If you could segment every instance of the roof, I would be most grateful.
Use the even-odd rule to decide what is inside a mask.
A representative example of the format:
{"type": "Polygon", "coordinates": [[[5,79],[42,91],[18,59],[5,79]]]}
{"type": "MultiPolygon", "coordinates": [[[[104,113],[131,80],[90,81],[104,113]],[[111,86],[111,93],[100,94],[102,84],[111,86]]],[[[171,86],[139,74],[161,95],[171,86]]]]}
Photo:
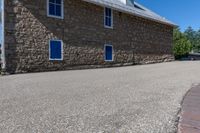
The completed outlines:
{"type": "Polygon", "coordinates": [[[128,5],[124,3],[120,0],[82,0],[84,1],[98,5],[102,6],[106,6],[122,12],[123,12],[137,16],[154,21],[165,24],[170,25],[176,27],[177,25],[161,16],[157,14],[143,6],[136,2],[134,2],[134,6],[132,5],[128,5]]]}

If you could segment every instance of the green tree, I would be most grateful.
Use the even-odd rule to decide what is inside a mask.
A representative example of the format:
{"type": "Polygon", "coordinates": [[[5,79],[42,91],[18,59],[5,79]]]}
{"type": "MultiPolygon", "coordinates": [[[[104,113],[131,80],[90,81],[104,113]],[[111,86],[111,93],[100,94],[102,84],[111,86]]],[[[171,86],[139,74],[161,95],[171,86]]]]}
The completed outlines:
{"type": "Polygon", "coordinates": [[[193,30],[191,26],[189,26],[185,31],[184,33],[186,36],[190,41],[192,45],[192,48],[194,52],[200,52],[200,30],[198,31],[193,30]]]}
{"type": "Polygon", "coordinates": [[[192,45],[195,45],[196,31],[195,32],[191,26],[189,26],[185,31],[184,33],[186,36],[190,41],[192,45]]]}
{"type": "Polygon", "coordinates": [[[200,52],[200,28],[197,32],[196,30],[195,41],[194,48],[193,48],[195,52],[200,52]]]}
{"type": "Polygon", "coordinates": [[[189,54],[189,53],[192,49],[192,45],[188,38],[187,37],[184,33],[180,32],[180,30],[181,29],[177,28],[175,30],[174,28],[173,37],[173,48],[174,54],[176,58],[180,58],[189,54]]]}

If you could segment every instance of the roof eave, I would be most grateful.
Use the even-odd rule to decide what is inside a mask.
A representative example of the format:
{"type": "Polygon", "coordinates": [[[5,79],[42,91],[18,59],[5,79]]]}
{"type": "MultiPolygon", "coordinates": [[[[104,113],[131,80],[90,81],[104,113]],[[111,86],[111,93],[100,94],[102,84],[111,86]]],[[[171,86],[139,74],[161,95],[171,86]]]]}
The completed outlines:
{"type": "Polygon", "coordinates": [[[150,20],[156,22],[167,25],[171,26],[175,28],[179,26],[178,25],[171,23],[169,23],[155,19],[148,17],[144,16],[134,13],[130,12],[117,8],[104,4],[96,2],[89,0],[83,0],[83,1],[95,4],[96,5],[98,5],[104,7],[109,7],[115,10],[125,13],[133,15],[139,17],[150,20]]]}

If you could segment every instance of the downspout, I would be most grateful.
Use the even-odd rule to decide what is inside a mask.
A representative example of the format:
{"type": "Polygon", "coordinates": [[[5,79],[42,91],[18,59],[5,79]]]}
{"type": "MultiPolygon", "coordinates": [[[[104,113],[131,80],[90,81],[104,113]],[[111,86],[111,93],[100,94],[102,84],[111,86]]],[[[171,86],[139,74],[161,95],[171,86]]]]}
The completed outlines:
{"type": "Polygon", "coordinates": [[[2,65],[1,65],[3,73],[5,71],[6,67],[5,51],[5,5],[4,0],[2,0],[2,38],[1,53],[1,59],[2,65]]]}

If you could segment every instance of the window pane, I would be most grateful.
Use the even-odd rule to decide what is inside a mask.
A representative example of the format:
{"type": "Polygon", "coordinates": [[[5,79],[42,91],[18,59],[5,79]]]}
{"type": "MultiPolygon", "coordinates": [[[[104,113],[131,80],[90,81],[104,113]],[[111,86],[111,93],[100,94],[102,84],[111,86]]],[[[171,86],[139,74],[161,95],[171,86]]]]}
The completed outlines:
{"type": "Polygon", "coordinates": [[[108,9],[108,16],[112,17],[111,16],[111,9],[108,9]]]}
{"type": "Polygon", "coordinates": [[[108,8],[106,8],[105,13],[106,16],[108,16],[108,8]]]}
{"type": "Polygon", "coordinates": [[[55,15],[55,5],[50,3],[49,4],[49,14],[51,15],[55,15]]]}
{"type": "Polygon", "coordinates": [[[56,5],[56,14],[57,16],[61,16],[61,5],[56,5]]]}
{"type": "Polygon", "coordinates": [[[109,27],[112,27],[112,9],[108,8],[105,8],[105,25],[109,27]]]}
{"type": "Polygon", "coordinates": [[[106,17],[105,21],[105,25],[108,26],[110,26],[111,28],[112,24],[111,18],[107,17],[106,17]]]}
{"type": "Polygon", "coordinates": [[[49,0],[49,6],[48,4],[49,8],[48,6],[49,10],[49,13],[47,14],[58,17],[62,17],[63,13],[62,12],[62,8],[63,4],[62,6],[63,3],[62,2],[64,1],[60,0],[49,0]]]}
{"type": "Polygon", "coordinates": [[[108,26],[111,26],[111,18],[108,18],[108,26]]]}
{"type": "Polygon", "coordinates": [[[106,16],[110,16],[111,18],[111,9],[110,8],[106,8],[106,12],[105,10],[106,14],[106,16]]]}
{"type": "Polygon", "coordinates": [[[50,58],[53,59],[61,59],[62,57],[62,47],[61,49],[62,45],[60,41],[51,41],[50,44],[50,58]]]}
{"type": "Polygon", "coordinates": [[[56,4],[61,4],[61,0],[56,0],[56,4]]]}
{"type": "Polygon", "coordinates": [[[108,18],[106,17],[105,21],[105,25],[108,26],[109,26],[108,23],[108,18]]]}

